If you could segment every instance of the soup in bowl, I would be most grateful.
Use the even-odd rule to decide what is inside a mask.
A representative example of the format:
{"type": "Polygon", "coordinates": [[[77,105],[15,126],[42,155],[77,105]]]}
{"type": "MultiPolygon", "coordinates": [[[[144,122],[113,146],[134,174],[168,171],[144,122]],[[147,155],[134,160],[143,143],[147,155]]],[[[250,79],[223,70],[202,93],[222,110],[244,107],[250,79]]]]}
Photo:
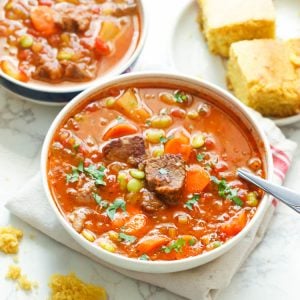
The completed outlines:
{"type": "Polygon", "coordinates": [[[45,92],[58,93],[65,93],[83,90],[89,85],[109,74],[119,74],[123,72],[133,63],[140,51],[144,40],[144,15],[140,0],[94,0],[90,1],[80,0],[34,0],[30,1],[18,0],[7,0],[0,3],[0,49],[1,53],[0,68],[3,78],[19,86],[45,92]]]}
{"type": "Polygon", "coordinates": [[[268,146],[263,134],[241,104],[229,94],[210,84],[188,77],[164,74],[133,74],[119,77],[81,94],[65,107],[55,120],[49,131],[44,144],[42,156],[42,167],[45,189],[51,204],[62,223],[76,240],[94,254],[112,264],[129,269],[150,272],[173,272],[197,266],[209,261],[230,249],[251,227],[262,215],[268,204],[264,193],[238,177],[236,173],[238,167],[243,167],[264,178],[269,178],[272,166],[268,146]]]}

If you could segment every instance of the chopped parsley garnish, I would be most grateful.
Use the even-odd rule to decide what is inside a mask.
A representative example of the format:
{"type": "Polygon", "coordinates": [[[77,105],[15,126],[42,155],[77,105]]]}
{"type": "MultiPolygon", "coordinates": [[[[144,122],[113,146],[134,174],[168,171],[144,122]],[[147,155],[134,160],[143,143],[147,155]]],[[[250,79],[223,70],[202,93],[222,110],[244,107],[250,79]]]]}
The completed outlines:
{"type": "Polygon", "coordinates": [[[92,194],[94,199],[98,205],[102,208],[107,208],[109,204],[109,202],[105,200],[102,199],[101,196],[97,195],[99,194],[94,193],[92,194]]]}
{"type": "Polygon", "coordinates": [[[175,91],[174,97],[176,102],[179,103],[183,103],[188,100],[188,97],[185,93],[181,91],[177,91],[176,93],[175,91]]]}
{"type": "Polygon", "coordinates": [[[205,153],[198,153],[196,157],[198,162],[204,161],[203,160],[205,156],[205,153]]]}
{"type": "Polygon", "coordinates": [[[121,116],[117,116],[117,118],[116,119],[118,123],[121,123],[125,121],[123,117],[121,116]]]}
{"type": "Polygon", "coordinates": [[[188,242],[190,246],[194,246],[196,244],[196,240],[197,239],[193,238],[188,241],[188,242]]]}
{"type": "Polygon", "coordinates": [[[169,246],[163,246],[162,249],[165,253],[169,253],[173,250],[175,250],[177,252],[182,252],[182,247],[185,246],[186,243],[184,239],[182,238],[181,238],[177,239],[178,240],[172,242],[169,246]]]}
{"type": "Polygon", "coordinates": [[[119,239],[125,242],[130,244],[135,242],[137,238],[134,236],[128,235],[124,233],[120,232],[122,233],[119,233],[118,238],[119,236],[119,239]]]}
{"type": "Polygon", "coordinates": [[[200,199],[200,195],[198,194],[193,194],[192,198],[189,199],[184,205],[184,207],[188,208],[189,210],[193,210],[193,206],[197,203],[198,203],[199,199],[200,199]]]}
{"type": "Polygon", "coordinates": [[[243,206],[243,201],[239,198],[237,194],[238,190],[237,188],[231,188],[228,184],[225,179],[220,180],[213,176],[211,176],[211,180],[216,184],[218,188],[218,192],[219,196],[225,199],[229,199],[233,201],[236,205],[241,206],[243,206]]]}
{"type": "Polygon", "coordinates": [[[77,169],[79,172],[83,172],[84,170],[84,166],[83,161],[81,161],[78,166],[77,169]]]}
{"type": "Polygon", "coordinates": [[[113,220],[116,212],[119,208],[123,210],[124,211],[126,211],[126,205],[125,201],[121,198],[117,198],[113,203],[109,205],[109,206],[106,210],[106,212],[108,216],[111,220],[113,220]]]}
{"type": "Polygon", "coordinates": [[[168,170],[163,168],[160,168],[159,171],[160,174],[163,175],[167,175],[168,174],[168,170]]]}
{"type": "Polygon", "coordinates": [[[163,144],[167,142],[169,140],[165,137],[160,137],[160,143],[164,143],[163,144]]]}
{"type": "Polygon", "coordinates": [[[78,181],[79,180],[79,176],[83,171],[83,162],[81,161],[78,166],[79,167],[72,167],[72,173],[66,175],[66,179],[67,183],[73,183],[78,181]]]}
{"type": "Polygon", "coordinates": [[[168,137],[160,137],[160,143],[164,144],[168,142],[168,141],[174,137],[173,135],[167,138],[168,137]]]}
{"type": "Polygon", "coordinates": [[[145,123],[147,126],[151,126],[152,123],[150,119],[149,119],[148,120],[147,119],[145,123]]]}
{"type": "Polygon", "coordinates": [[[142,255],[137,259],[146,261],[150,260],[149,256],[145,254],[142,255]]]}
{"type": "Polygon", "coordinates": [[[72,173],[66,175],[66,179],[67,183],[73,183],[79,180],[79,176],[82,172],[89,176],[94,180],[96,185],[106,185],[105,181],[103,179],[105,176],[105,167],[101,165],[99,168],[92,164],[85,168],[82,160],[77,167],[72,167],[72,173]]]}
{"type": "Polygon", "coordinates": [[[72,168],[72,172],[71,174],[67,174],[66,177],[67,184],[68,183],[73,183],[77,181],[78,181],[79,177],[79,173],[76,168],[72,168]]]}
{"type": "Polygon", "coordinates": [[[209,172],[212,170],[211,164],[210,163],[206,163],[204,167],[205,170],[209,172]]]}
{"type": "Polygon", "coordinates": [[[87,168],[84,168],[84,170],[89,176],[95,180],[95,184],[98,185],[106,185],[105,181],[103,181],[103,179],[105,175],[104,171],[107,169],[103,166],[102,165],[98,168],[97,169],[95,165],[90,164],[87,168]]]}
{"type": "Polygon", "coordinates": [[[209,244],[213,249],[220,247],[222,244],[223,243],[219,241],[215,241],[209,244]]]}
{"type": "Polygon", "coordinates": [[[77,143],[73,145],[73,149],[77,152],[80,146],[80,143],[77,143]]]}

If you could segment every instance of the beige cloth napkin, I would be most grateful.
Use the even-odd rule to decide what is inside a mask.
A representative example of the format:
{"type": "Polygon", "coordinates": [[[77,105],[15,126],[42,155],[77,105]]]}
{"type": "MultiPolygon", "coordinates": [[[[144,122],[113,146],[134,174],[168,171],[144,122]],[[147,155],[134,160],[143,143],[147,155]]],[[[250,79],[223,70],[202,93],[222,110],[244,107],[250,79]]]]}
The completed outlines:
{"type": "MultiPolygon", "coordinates": [[[[102,262],[94,256],[90,254],[73,240],[60,224],[52,210],[47,200],[43,190],[40,173],[38,174],[29,182],[6,203],[6,207],[14,214],[23,220],[59,242],[69,247],[114,270],[130,277],[150,283],[166,289],[174,293],[190,299],[205,300],[211,300],[215,299],[220,291],[229,285],[234,275],[245,260],[252,251],[262,239],[267,228],[276,206],[270,204],[263,217],[254,227],[242,241],[231,250],[219,258],[207,264],[191,270],[174,273],[162,274],[148,274],[121,269],[102,262]]],[[[281,183],[291,161],[296,145],[285,138],[277,127],[269,120],[261,118],[258,114],[254,114],[258,121],[264,129],[272,146],[275,166],[275,175],[274,182],[281,183]]]]}

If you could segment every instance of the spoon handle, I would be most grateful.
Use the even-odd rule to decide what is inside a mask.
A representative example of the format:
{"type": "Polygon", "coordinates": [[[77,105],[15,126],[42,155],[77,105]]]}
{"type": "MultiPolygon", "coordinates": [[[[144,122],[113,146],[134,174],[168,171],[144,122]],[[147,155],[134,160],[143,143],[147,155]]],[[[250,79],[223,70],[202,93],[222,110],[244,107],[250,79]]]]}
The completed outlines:
{"type": "Polygon", "coordinates": [[[259,187],[266,192],[287,205],[299,213],[300,213],[300,194],[293,191],[287,188],[271,183],[270,183],[263,179],[259,177],[244,169],[238,169],[237,174],[242,178],[250,182],[259,187]]]}

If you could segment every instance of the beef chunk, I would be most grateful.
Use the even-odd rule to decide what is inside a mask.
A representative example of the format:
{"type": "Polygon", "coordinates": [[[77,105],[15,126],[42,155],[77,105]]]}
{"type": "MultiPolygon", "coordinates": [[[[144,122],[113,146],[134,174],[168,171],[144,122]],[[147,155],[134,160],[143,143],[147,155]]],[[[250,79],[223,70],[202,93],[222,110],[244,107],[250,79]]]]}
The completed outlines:
{"type": "Polygon", "coordinates": [[[77,64],[72,62],[68,62],[64,64],[65,66],[65,77],[70,79],[82,81],[85,80],[90,80],[94,78],[94,74],[90,72],[86,64],[82,63],[77,63],[77,64]]]}
{"type": "Polygon", "coordinates": [[[32,76],[33,78],[41,80],[52,81],[58,81],[62,78],[63,74],[63,69],[62,67],[57,60],[53,60],[55,61],[47,61],[38,66],[32,76]]]}
{"type": "Polygon", "coordinates": [[[149,189],[154,192],[166,203],[170,205],[174,205],[178,203],[179,198],[181,197],[185,179],[186,174],[185,167],[185,163],[180,155],[171,154],[167,154],[157,158],[152,158],[145,161],[145,165],[146,183],[149,189]]]}
{"type": "Polygon", "coordinates": [[[97,192],[97,188],[95,186],[94,182],[91,180],[84,182],[85,181],[81,180],[78,181],[76,189],[72,188],[68,188],[67,191],[68,195],[70,195],[75,202],[76,200],[76,203],[84,204],[95,203],[95,201],[92,195],[95,192],[97,192]]]}
{"type": "Polygon", "coordinates": [[[89,215],[97,214],[97,212],[96,212],[90,208],[84,207],[78,207],[80,208],[76,208],[73,212],[68,215],[68,218],[71,223],[73,227],[77,232],[81,232],[83,230],[85,222],[87,219],[89,215]]]}
{"type": "Polygon", "coordinates": [[[55,23],[64,31],[73,32],[77,33],[78,32],[84,32],[89,28],[91,20],[91,14],[89,10],[88,10],[84,7],[79,5],[79,6],[70,5],[66,3],[61,3],[57,5],[56,4],[55,9],[57,13],[55,16],[55,23]]]}
{"type": "Polygon", "coordinates": [[[125,4],[120,4],[114,7],[114,9],[112,11],[112,15],[118,17],[120,17],[137,13],[137,5],[135,3],[127,4],[123,3],[125,4]]]}
{"type": "Polygon", "coordinates": [[[147,213],[152,213],[156,212],[161,209],[163,209],[166,207],[164,203],[159,199],[158,199],[154,193],[147,190],[148,189],[144,189],[141,191],[142,197],[141,206],[143,211],[147,213]]]}
{"type": "Polygon", "coordinates": [[[145,146],[144,141],[142,136],[138,135],[133,135],[127,136],[110,140],[103,148],[102,150],[105,161],[111,162],[118,161],[127,163],[133,166],[137,166],[144,161],[146,153],[145,150],[145,146]]]}

